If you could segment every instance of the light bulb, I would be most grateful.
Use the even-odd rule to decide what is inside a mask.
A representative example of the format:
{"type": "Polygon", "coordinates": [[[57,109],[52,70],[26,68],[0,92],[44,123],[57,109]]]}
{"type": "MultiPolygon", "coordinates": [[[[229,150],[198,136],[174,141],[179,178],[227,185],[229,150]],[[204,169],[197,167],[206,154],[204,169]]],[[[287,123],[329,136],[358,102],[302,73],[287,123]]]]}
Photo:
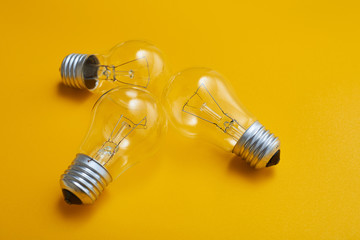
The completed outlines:
{"type": "Polygon", "coordinates": [[[166,66],[163,55],[158,48],[144,41],[133,40],[118,44],[105,54],[70,54],[63,59],[60,69],[61,77],[64,84],[76,88],[85,89],[102,92],[120,85],[125,85],[134,86],[147,89],[155,95],[160,95],[168,78],[166,66]]]}
{"type": "Polygon", "coordinates": [[[164,92],[164,100],[169,118],[174,125],[185,134],[192,137],[202,137],[228,151],[232,152],[247,161],[252,167],[257,168],[269,167],[278,163],[280,159],[280,141],[260,124],[251,113],[250,113],[240,104],[232,90],[233,89],[225,79],[217,72],[209,69],[201,68],[189,69],[174,75],[168,87],[164,92]]]}
{"type": "Polygon", "coordinates": [[[65,200],[70,204],[86,204],[94,202],[109,183],[130,167],[139,161],[150,157],[157,148],[162,133],[165,128],[164,119],[156,101],[148,91],[136,88],[120,88],[113,89],[102,95],[93,107],[93,117],[91,125],[86,136],[74,161],[61,177],[60,183],[65,200]]]}

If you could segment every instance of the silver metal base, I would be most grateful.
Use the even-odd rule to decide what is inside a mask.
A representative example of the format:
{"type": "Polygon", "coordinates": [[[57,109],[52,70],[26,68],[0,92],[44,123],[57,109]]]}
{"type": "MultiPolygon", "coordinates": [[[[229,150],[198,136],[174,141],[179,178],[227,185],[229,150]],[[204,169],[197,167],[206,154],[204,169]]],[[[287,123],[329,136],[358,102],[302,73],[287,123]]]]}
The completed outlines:
{"type": "Polygon", "coordinates": [[[233,153],[239,156],[248,162],[252,167],[257,168],[262,168],[268,166],[269,161],[274,157],[272,156],[278,157],[277,162],[270,165],[274,165],[278,163],[279,159],[280,143],[279,139],[272,134],[267,130],[257,121],[248,128],[238,141],[233,149],[233,153]]]}
{"type": "Polygon", "coordinates": [[[82,154],[78,154],[73,162],[61,177],[60,182],[61,187],[63,191],[64,197],[66,202],[70,204],[91,204],[98,198],[101,193],[112,180],[111,176],[105,168],[96,161],[86,155],[82,154]]]}
{"type": "Polygon", "coordinates": [[[61,77],[64,84],[71,87],[75,88],[92,90],[96,89],[98,85],[97,74],[97,68],[93,67],[100,63],[95,55],[81,54],[70,54],[63,59],[60,69],[61,77]]]}

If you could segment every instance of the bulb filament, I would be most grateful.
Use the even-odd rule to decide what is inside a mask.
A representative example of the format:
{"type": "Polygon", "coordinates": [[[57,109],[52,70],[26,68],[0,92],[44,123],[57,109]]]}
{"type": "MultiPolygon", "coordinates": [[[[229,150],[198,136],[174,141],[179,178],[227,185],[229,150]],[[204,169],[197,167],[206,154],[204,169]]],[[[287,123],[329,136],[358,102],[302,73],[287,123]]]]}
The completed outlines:
{"type": "Polygon", "coordinates": [[[204,84],[201,84],[194,94],[190,98],[183,106],[183,112],[192,115],[212,124],[213,124],[236,140],[238,140],[245,131],[245,130],[236,120],[232,118],[226,113],[222,109],[215,99],[208,90],[204,84]]]}
{"type": "Polygon", "coordinates": [[[212,117],[217,121],[219,121],[223,118],[219,115],[209,107],[208,107],[206,103],[205,103],[200,107],[200,111],[203,111],[212,117]]]}
{"type": "Polygon", "coordinates": [[[117,65],[97,65],[97,75],[99,80],[111,81],[140,87],[147,88],[150,80],[150,71],[148,61],[146,56],[139,58],[117,65]]]}
{"type": "Polygon", "coordinates": [[[124,146],[121,145],[130,134],[136,129],[146,129],[146,116],[136,124],[126,117],[121,115],[111,132],[107,139],[100,148],[95,153],[93,158],[103,165],[106,165],[112,158],[116,154],[118,150],[123,148],[126,149],[128,145],[128,141],[124,146]]]}

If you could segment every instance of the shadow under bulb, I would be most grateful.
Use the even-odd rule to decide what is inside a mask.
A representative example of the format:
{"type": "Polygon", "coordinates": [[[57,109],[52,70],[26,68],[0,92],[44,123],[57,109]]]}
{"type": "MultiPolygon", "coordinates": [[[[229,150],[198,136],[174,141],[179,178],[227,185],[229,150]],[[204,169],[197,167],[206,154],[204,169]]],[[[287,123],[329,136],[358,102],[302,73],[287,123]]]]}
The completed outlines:
{"type": "Polygon", "coordinates": [[[69,167],[61,177],[60,182],[65,201],[70,204],[89,204],[95,201],[110,182],[137,162],[150,157],[157,149],[159,140],[161,137],[166,126],[165,122],[157,103],[148,91],[135,88],[115,88],[100,97],[93,108],[93,117],[91,125],[85,138],[75,159],[69,167]]]}
{"type": "Polygon", "coordinates": [[[169,86],[165,89],[163,99],[170,121],[187,136],[204,138],[214,143],[227,151],[232,152],[245,160],[254,168],[258,168],[269,167],[278,164],[280,160],[280,143],[279,139],[269,132],[256,120],[254,116],[241,105],[228,82],[218,72],[205,68],[192,68],[176,74],[172,77],[169,86]]]}
{"type": "Polygon", "coordinates": [[[160,96],[165,85],[169,77],[168,72],[162,52],[155,46],[144,41],[134,40],[116,44],[107,54],[70,54],[63,59],[60,70],[62,81],[65,85],[76,88],[94,91],[104,92],[118,86],[133,86],[146,89],[155,95],[160,96]]]}

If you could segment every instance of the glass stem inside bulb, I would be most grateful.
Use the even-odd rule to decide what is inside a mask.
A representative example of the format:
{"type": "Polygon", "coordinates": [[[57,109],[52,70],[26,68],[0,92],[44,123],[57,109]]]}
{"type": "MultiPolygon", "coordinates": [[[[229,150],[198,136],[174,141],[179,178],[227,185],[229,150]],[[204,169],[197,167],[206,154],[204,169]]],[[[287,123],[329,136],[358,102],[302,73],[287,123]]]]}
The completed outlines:
{"type": "Polygon", "coordinates": [[[125,121],[120,123],[121,117],[115,127],[112,131],[109,138],[108,139],[95,154],[93,158],[99,162],[100,164],[104,165],[109,162],[114,154],[118,151],[119,147],[119,145],[121,142],[125,137],[128,131],[132,130],[131,125],[130,125],[126,122],[125,121]]]}
{"type": "Polygon", "coordinates": [[[216,121],[220,121],[222,118],[221,116],[214,111],[209,107],[208,107],[206,103],[203,103],[200,108],[200,111],[202,111],[207,114],[214,118],[216,121]]]}
{"type": "Polygon", "coordinates": [[[134,71],[133,69],[125,70],[117,70],[115,66],[111,65],[102,65],[98,66],[98,79],[101,80],[120,81],[120,79],[125,77],[126,78],[133,79],[135,75],[134,71]]]}
{"type": "Polygon", "coordinates": [[[216,123],[215,124],[220,127],[223,131],[231,136],[236,140],[239,140],[241,136],[245,131],[245,129],[240,125],[239,125],[237,121],[233,119],[226,115],[223,115],[223,117],[210,108],[206,103],[203,103],[200,108],[200,112],[201,111],[208,115],[213,119],[214,119],[216,123]]]}
{"type": "Polygon", "coordinates": [[[233,120],[230,122],[229,122],[225,129],[225,132],[232,136],[234,139],[234,140],[238,141],[245,131],[245,129],[241,126],[239,125],[237,121],[233,120]]]}
{"type": "Polygon", "coordinates": [[[96,71],[97,80],[108,81],[116,82],[145,88],[148,86],[150,79],[150,70],[148,61],[146,57],[142,57],[135,59],[118,64],[87,64],[87,70],[91,72],[96,71]]]}

